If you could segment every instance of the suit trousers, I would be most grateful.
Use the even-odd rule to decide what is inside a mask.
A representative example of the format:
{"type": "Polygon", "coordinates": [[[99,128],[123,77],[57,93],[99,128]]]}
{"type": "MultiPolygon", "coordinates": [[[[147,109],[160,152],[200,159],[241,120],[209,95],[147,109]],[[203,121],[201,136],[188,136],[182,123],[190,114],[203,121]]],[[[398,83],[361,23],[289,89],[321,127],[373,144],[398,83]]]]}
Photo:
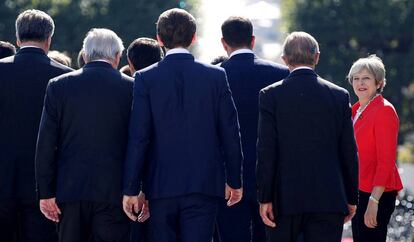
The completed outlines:
{"type": "Polygon", "coordinates": [[[82,201],[78,202],[62,203],[58,205],[62,213],[58,226],[59,242],[130,242],[130,232],[131,224],[129,218],[125,215],[121,206],[107,203],[82,201]]]}
{"type": "Polygon", "coordinates": [[[340,242],[341,240],[345,215],[339,212],[337,213],[307,213],[291,215],[282,215],[276,217],[276,227],[273,228],[266,226],[266,242],[297,242],[300,238],[299,242],[302,238],[304,242],[340,242]]]}
{"type": "Polygon", "coordinates": [[[40,210],[38,202],[15,200],[4,200],[0,202],[0,241],[5,242],[57,242],[58,236],[57,238],[56,224],[44,217],[40,210]]]}
{"type": "Polygon", "coordinates": [[[137,221],[135,222],[131,221],[131,231],[130,242],[147,242],[148,240],[147,234],[148,228],[148,220],[142,223],[137,221]]]}
{"type": "Polygon", "coordinates": [[[243,198],[240,202],[230,207],[227,206],[227,201],[223,201],[220,205],[217,220],[217,228],[220,240],[214,242],[265,242],[265,226],[261,219],[259,212],[259,204],[256,199],[243,198]]]}
{"type": "Polygon", "coordinates": [[[354,242],[386,242],[387,228],[391,216],[395,208],[395,204],[397,193],[396,191],[386,192],[383,193],[379,201],[377,216],[377,227],[372,229],[367,227],[364,222],[364,215],[366,211],[370,195],[371,194],[359,190],[359,204],[357,208],[356,214],[352,220],[352,230],[354,242]]]}
{"type": "Polygon", "coordinates": [[[155,199],[149,201],[150,212],[151,216],[149,220],[149,242],[211,242],[213,234],[213,230],[219,205],[221,199],[217,197],[200,194],[190,194],[188,195],[169,198],[155,199]]]}

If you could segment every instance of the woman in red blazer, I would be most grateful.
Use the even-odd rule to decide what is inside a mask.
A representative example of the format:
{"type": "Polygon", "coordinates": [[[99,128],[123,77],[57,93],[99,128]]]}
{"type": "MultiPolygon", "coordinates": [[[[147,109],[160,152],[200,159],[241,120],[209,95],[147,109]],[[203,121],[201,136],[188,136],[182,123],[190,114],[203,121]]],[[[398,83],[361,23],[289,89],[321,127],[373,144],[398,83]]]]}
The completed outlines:
{"type": "Polygon", "coordinates": [[[402,185],[396,165],[397,141],[399,125],[399,118],[392,104],[383,98],[381,94],[386,83],[385,74],[385,69],[381,59],[374,55],[372,55],[367,58],[362,58],[356,61],[351,68],[348,77],[359,100],[352,108],[353,121],[359,156],[359,187],[360,193],[359,202],[356,214],[352,221],[352,229],[355,242],[375,242],[386,241],[387,226],[395,207],[395,202],[398,191],[402,189],[402,185]]]}

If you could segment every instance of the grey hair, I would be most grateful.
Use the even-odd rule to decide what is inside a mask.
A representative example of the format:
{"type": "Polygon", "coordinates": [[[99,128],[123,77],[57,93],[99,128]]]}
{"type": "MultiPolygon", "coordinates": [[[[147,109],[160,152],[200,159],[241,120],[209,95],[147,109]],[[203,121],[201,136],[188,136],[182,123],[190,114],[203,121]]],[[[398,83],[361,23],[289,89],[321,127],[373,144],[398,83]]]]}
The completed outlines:
{"type": "Polygon", "coordinates": [[[348,80],[352,86],[353,76],[363,70],[367,70],[369,72],[374,76],[376,84],[380,84],[380,86],[378,90],[377,91],[378,93],[382,93],[384,88],[386,84],[386,72],[385,67],[381,59],[374,54],[365,58],[361,58],[354,62],[348,74],[348,80]]]}
{"type": "Polygon", "coordinates": [[[19,14],[16,20],[15,24],[16,32],[16,36],[17,40],[22,41],[44,41],[53,35],[55,26],[53,19],[49,15],[42,11],[34,9],[30,9],[23,12],[19,14]]]}
{"type": "Polygon", "coordinates": [[[103,28],[92,28],[88,33],[83,42],[83,48],[85,57],[87,62],[94,61],[94,60],[103,59],[107,60],[112,61],[116,58],[117,54],[121,54],[124,49],[122,40],[118,37],[116,33],[111,30],[103,28]]]}
{"type": "Polygon", "coordinates": [[[293,65],[291,66],[300,65],[316,65],[315,60],[315,54],[319,53],[319,45],[315,38],[309,34],[305,32],[291,32],[286,38],[283,45],[283,50],[282,55],[286,60],[288,65],[293,65]]]}

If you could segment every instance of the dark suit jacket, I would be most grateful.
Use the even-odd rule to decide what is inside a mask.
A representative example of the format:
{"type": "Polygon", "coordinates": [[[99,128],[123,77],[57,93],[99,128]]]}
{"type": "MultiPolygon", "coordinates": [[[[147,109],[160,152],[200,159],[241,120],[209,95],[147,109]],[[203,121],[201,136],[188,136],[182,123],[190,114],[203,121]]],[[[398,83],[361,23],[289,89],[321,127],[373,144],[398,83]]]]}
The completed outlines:
{"type": "Polygon", "coordinates": [[[134,195],[138,193],[140,184],[144,174],[146,178],[144,183],[147,195],[150,199],[165,198],[196,193],[224,197],[225,173],[227,183],[234,188],[241,188],[241,166],[242,158],[239,129],[237,114],[223,68],[197,62],[191,54],[172,54],[166,56],[162,61],[139,72],[135,75],[134,98],[130,124],[128,150],[126,160],[124,186],[124,193],[128,195],[134,195]],[[224,150],[224,157],[220,151],[224,150]]]}
{"type": "Polygon", "coordinates": [[[257,136],[258,114],[258,101],[259,91],[263,88],[271,84],[284,78],[289,74],[289,70],[285,66],[257,58],[254,54],[246,53],[235,55],[220,65],[225,69],[232,94],[238,114],[240,125],[241,136],[244,159],[243,162],[243,187],[244,197],[248,197],[256,200],[257,189],[255,172],[256,168],[256,146],[257,136]]]}
{"type": "Polygon", "coordinates": [[[0,185],[0,200],[7,199],[20,199],[34,201],[36,197],[35,188],[34,165],[35,149],[38,130],[45,92],[48,81],[52,78],[72,70],[48,58],[42,49],[36,48],[28,47],[19,50],[15,56],[8,57],[0,60],[0,185]]]}
{"type": "Polygon", "coordinates": [[[277,214],[293,214],[309,212],[342,212],[347,213],[347,204],[357,204],[358,194],[358,166],[357,153],[352,124],[349,95],[347,91],[317,76],[313,70],[300,69],[293,72],[285,79],[263,89],[260,93],[257,178],[259,187],[258,198],[261,203],[275,202],[277,214]]]}
{"type": "Polygon", "coordinates": [[[108,63],[97,61],[86,64],[82,69],[63,75],[51,80],[47,88],[44,107],[39,132],[36,156],[36,179],[40,198],[47,198],[56,197],[58,202],[86,201],[107,202],[118,204],[122,201],[122,173],[127,141],[128,125],[132,99],[133,80],[114,69],[108,63]]]}

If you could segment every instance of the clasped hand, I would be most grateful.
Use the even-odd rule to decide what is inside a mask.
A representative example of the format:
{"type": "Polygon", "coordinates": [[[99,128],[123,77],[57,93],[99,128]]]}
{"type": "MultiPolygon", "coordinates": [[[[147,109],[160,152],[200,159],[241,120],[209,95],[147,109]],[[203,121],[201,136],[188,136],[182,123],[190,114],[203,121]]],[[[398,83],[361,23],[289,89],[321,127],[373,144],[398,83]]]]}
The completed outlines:
{"type": "Polygon", "coordinates": [[[130,196],[124,195],[123,198],[123,209],[126,214],[130,219],[134,221],[143,222],[149,218],[150,217],[149,206],[148,202],[145,198],[145,194],[141,192],[136,196],[130,196]]]}

